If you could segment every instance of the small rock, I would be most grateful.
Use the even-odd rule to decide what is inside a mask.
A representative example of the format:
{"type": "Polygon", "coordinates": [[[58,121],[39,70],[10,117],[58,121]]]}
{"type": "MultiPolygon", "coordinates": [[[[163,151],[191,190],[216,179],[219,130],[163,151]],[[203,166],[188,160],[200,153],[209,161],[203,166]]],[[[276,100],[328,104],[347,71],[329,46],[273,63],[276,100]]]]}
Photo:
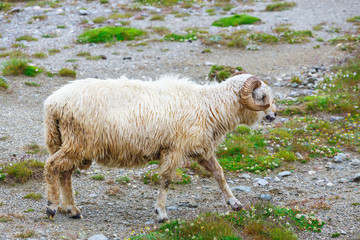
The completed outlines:
{"type": "Polygon", "coordinates": [[[99,195],[95,194],[90,194],[87,196],[92,197],[97,197],[99,195]]]}
{"type": "Polygon", "coordinates": [[[317,78],[313,77],[311,77],[307,79],[308,83],[312,83],[313,85],[317,80],[318,82],[317,78]]]}
{"type": "Polygon", "coordinates": [[[291,175],[291,172],[289,171],[285,171],[278,173],[279,178],[280,177],[283,177],[291,175]]]}
{"type": "Polygon", "coordinates": [[[295,83],[292,83],[291,86],[292,88],[296,88],[299,87],[299,84],[295,83]]]}
{"type": "Polygon", "coordinates": [[[333,164],[330,165],[326,166],[327,169],[342,170],[345,168],[339,165],[333,164]]]}
{"type": "Polygon", "coordinates": [[[278,182],[282,180],[280,178],[276,176],[274,179],[275,182],[278,182]]]}
{"type": "Polygon", "coordinates": [[[206,66],[210,66],[215,65],[217,64],[209,61],[206,61],[204,64],[206,66]]]}
{"type": "Polygon", "coordinates": [[[179,208],[175,206],[170,206],[165,208],[168,210],[171,211],[177,210],[179,208]]]}
{"type": "Polygon", "coordinates": [[[337,121],[342,120],[345,118],[343,117],[335,116],[331,116],[329,120],[331,121],[329,122],[334,122],[337,121]]]}
{"type": "Polygon", "coordinates": [[[133,58],[129,57],[123,57],[123,60],[131,60],[133,58]]]}
{"type": "Polygon", "coordinates": [[[360,173],[358,173],[354,178],[350,179],[350,182],[360,182],[360,173]]]}
{"type": "Polygon", "coordinates": [[[249,44],[246,46],[246,50],[253,51],[260,50],[260,46],[256,44],[249,44]]]}
{"type": "Polygon", "coordinates": [[[265,180],[269,181],[273,181],[273,178],[271,177],[264,177],[265,180]]]}
{"type": "Polygon", "coordinates": [[[104,55],[98,55],[102,58],[100,59],[104,59],[104,60],[108,58],[104,55]]]}
{"type": "Polygon", "coordinates": [[[231,191],[238,190],[236,191],[251,192],[251,188],[246,186],[239,186],[231,188],[231,191]]]}
{"type": "Polygon", "coordinates": [[[329,182],[325,185],[328,186],[333,186],[334,184],[330,182],[329,182]]]}
{"type": "Polygon", "coordinates": [[[340,163],[344,161],[345,159],[346,161],[347,156],[343,153],[339,153],[335,156],[334,157],[334,162],[336,163],[340,163]]]}
{"type": "Polygon", "coordinates": [[[268,194],[262,194],[261,196],[260,194],[260,199],[268,201],[272,199],[272,197],[268,194]]]}
{"type": "Polygon", "coordinates": [[[155,223],[153,222],[155,221],[151,220],[144,223],[146,225],[151,225],[155,223]]]}
{"type": "Polygon", "coordinates": [[[78,11],[80,15],[88,15],[89,14],[87,10],[81,9],[78,11]]]}
{"type": "Polygon", "coordinates": [[[239,176],[241,178],[248,179],[252,177],[248,174],[245,173],[239,176]]]}
{"type": "Polygon", "coordinates": [[[309,176],[310,175],[313,175],[317,173],[316,171],[308,171],[309,176]]]}
{"type": "Polygon", "coordinates": [[[257,182],[259,185],[264,186],[268,185],[268,181],[267,181],[264,179],[259,179],[257,182]]]}
{"type": "Polygon", "coordinates": [[[303,159],[303,157],[299,152],[295,152],[297,153],[295,154],[298,159],[303,159]]]}
{"type": "Polygon", "coordinates": [[[347,235],[347,232],[343,231],[345,230],[340,230],[340,233],[343,235],[347,235]]]}
{"type": "Polygon", "coordinates": [[[345,178],[342,178],[337,181],[340,183],[345,183],[349,181],[345,178]]]}
{"type": "Polygon", "coordinates": [[[21,9],[16,7],[14,8],[13,8],[6,13],[19,13],[21,9]]]}
{"type": "Polygon", "coordinates": [[[87,239],[90,240],[105,240],[109,239],[105,236],[101,234],[97,234],[99,235],[94,235],[87,239]]]}
{"type": "Polygon", "coordinates": [[[353,159],[350,163],[350,165],[355,166],[360,166],[360,160],[358,159],[353,159]]]}

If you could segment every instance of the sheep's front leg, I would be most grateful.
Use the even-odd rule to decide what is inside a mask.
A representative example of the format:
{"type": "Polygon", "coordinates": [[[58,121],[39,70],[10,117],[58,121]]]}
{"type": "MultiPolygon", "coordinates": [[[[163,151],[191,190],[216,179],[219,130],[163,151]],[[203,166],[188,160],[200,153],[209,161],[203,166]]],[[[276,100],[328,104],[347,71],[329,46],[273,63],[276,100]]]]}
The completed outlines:
{"type": "Polygon", "coordinates": [[[157,219],[159,223],[162,223],[168,220],[168,218],[165,208],[167,193],[170,183],[171,185],[171,180],[169,179],[165,179],[164,176],[161,180],[161,184],[160,189],[158,196],[157,201],[155,205],[155,213],[158,215],[157,219]]]}
{"type": "Polygon", "coordinates": [[[160,169],[161,183],[159,192],[156,204],[155,205],[155,212],[158,216],[157,219],[159,223],[162,223],[168,220],[168,217],[165,208],[167,193],[173,177],[175,170],[177,167],[180,161],[180,156],[175,153],[173,153],[163,152],[161,158],[160,165],[160,169]]]}
{"type": "Polygon", "coordinates": [[[82,218],[80,211],[75,205],[74,201],[74,197],[71,179],[71,176],[74,169],[71,169],[71,170],[63,172],[60,177],[60,187],[62,198],[62,206],[63,210],[70,214],[71,218],[77,219],[82,218]]]}
{"type": "Polygon", "coordinates": [[[212,173],[218,183],[223,194],[226,202],[229,206],[230,205],[233,210],[237,211],[242,210],[243,206],[240,201],[235,198],[228,185],[225,179],[223,170],[222,168],[214,156],[207,160],[203,159],[199,161],[199,164],[203,166],[207,170],[211,173],[212,173]]]}

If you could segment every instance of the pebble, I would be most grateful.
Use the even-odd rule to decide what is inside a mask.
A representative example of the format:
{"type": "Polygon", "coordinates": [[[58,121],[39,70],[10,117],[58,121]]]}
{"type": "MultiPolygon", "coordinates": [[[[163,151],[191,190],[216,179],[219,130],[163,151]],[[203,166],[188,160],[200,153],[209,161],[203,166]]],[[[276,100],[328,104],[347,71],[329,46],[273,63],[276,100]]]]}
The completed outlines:
{"type": "Polygon", "coordinates": [[[344,167],[339,165],[333,164],[326,166],[327,169],[342,170],[344,169],[344,167]]]}
{"type": "Polygon", "coordinates": [[[88,15],[89,14],[87,10],[81,9],[78,11],[80,15],[88,15]]]}
{"type": "Polygon", "coordinates": [[[248,174],[245,173],[239,176],[241,178],[248,179],[252,177],[248,174]]]}
{"type": "Polygon", "coordinates": [[[350,164],[350,165],[355,166],[360,166],[360,160],[358,159],[353,159],[350,164]]]}
{"type": "Polygon", "coordinates": [[[280,177],[283,177],[291,175],[291,172],[289,171],[285,171],[278,173],[279,178],[280,177]]]}
{"type": "Polygon", "coordinates": [[[280,178],[276,176],[274,179],[275,182],[278,182],[282,180],[280,178]]]}
{"type": "Polygon", "coordinates": [[[330,182],[329,182],[325,185],[328,186],[333,186],[334,184],[330,182]]]}
{"type": "Polygon", "coordinates": [[[346,233],[345,231],[341,229],[340,232],[342,235],[347,235],[347,231],[346,233]]]}
{"type": "Polygon", "coordinates": [[[206,66],[210,66],[215,65],[217,64],[209,61],[206,61],[204,64],[206,66]]]}
{"type": "Polygon", "coordinates": [[[360,182],[360,174],[359,172],[356,176],[355,174],[355,177],[351,179],[350,178],[350,182],[360,182]]]}
{"type": "Polygon", "coordinates": [[[345,183],[349,181],[345,178],[342,178],[337,181],[340,183],[345,183]]]}
{"type": "Polygon", "coordinates": [[[94,235],[87,239],[90,240],[105,240],[109,239],[105,236],[101,234],[97,234],[99,235],[94,235]]]}
{"type": "Polygon", "coordinates": [[[239,186],[231,188],[231,191],[238,190],[236,191],[251,192],[251,188],[246,186],[239,186]]]}
{"type": "Polygon", "coordinates": [[[335,157],[334,155],[334,159],[333,157],[335,163],[340,163],[344,161],[345,159],[346,161],[347,156],[343,153],[338,153],[335,157]]]}
{"type": "Polygon", "coordinates": [[[309,175],[313,175],[317,173],[316,171],[311,171],[313,170],[309,171],[308,172],[309,175]]]}
{"type": "Polygon", "coordinates": [[[261,196],[260,194],[260,199],[269,201],[270,200],[273,198],[268,194],[262,194],[261,196]]]}
{"type": "Polygon", "coordinates": [[[170,211],[178,210],[178,207],[174,206],[170,206],[165,208],[170,211]]]}
{"type": "Polygon", "coordinates": [[[303,159],[303,156],[298,152],[295,153],[295,154],[298,159],[303,159]]]}
{"type": "Polygon", "coordinates": [[[268,181],[267,181],[264,179],[259,179],[257,182],[259,185],[264,186],[268,185],[268,181]]]}

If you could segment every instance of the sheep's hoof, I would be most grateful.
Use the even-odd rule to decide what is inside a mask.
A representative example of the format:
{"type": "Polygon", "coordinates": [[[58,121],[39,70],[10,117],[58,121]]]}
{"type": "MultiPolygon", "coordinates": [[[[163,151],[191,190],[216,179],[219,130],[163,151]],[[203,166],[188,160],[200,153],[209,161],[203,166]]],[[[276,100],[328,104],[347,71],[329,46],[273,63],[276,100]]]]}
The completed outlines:
{"type": "Polygon", "coordinates": [[[78,214],[71,216],[71,218],[76,219],[83,219],[83,217],[79,212],[78,214]]]}
{"type": "Polygon", "coordinates": [[[53,220],[54,215],[55,217],[56,211],[57,210],[52,210],[49,208],[47,208],[46,211],[46,213],[49,219],[52,220],[53,220]]]}
{"type": "Polygon", "coordinates": [[[159,219],[158,222],[160,223],[164,223],[170,220],[167,218],[162,218],[164,219],[159,219]]]}
{"type": "Polygon", "coordinates": [[[231,205],[233,211],[240,211],[244,209],[244,206],[240,203],[235,202],[233,205],[231,205]]]}

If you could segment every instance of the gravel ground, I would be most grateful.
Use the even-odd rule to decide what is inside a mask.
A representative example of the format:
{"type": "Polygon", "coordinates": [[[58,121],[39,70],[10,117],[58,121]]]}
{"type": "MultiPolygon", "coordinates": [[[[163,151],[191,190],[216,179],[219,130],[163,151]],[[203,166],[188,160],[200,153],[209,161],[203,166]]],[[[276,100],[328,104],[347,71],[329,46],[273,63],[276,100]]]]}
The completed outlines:
{"type": "MultiPolygon", "coordinates": [[[[55,73],[63,67],[73,68],[76,63],[79,79],[88,77],[107,78],[116,78],[123,74],[133,78],[146,79],[169,73],[192,77],[193,81],[204,82],[210,69],[209,63],[237,66],[241,66],[249,72],[265,77],[272,83],[279,77],[302,71],[303,67],[319,65],[331,66],[348,57],[346,52],[326,43],[317,49],[312,48],[319,43],[312,39],[309,43],[294,45],[287,44],[261,45],[260,51],[250,51],[214,46],[211,53],[203,54],[202,49],[209,48],[198,41],[187,43],[149,41],[147,46],[129,47],[126,42],[120,42],[106,48],[103,44],[75,44],[76,37],[85,29],[80,23],[83,19],[92,20],[97,17],[110,15],[113,9],[119,9],[119,5],[128,1],[112,1],[108,4],[100,4],[96,1],[61,1],[63,7],[55,8],[33,6],[28,8],[24,3],[15,3],[22,11],[10,15],[0,11],[0,47],[10,48],[16,37],[27,34],[39,38],[37,42],[23,42],[27,47],[23,51],[30,54],[56,48],[62,52],[44,59],[34,59],[33,63],[55,73]],[[77,52],[90,52],[93,56],[101,54],[106,56],[107,60],[91,61],[76,57],[77,52]],[[47,20],[26,24],[32,16],[47,15],[47,20]],[[58,38],[41,38],[42,34],[56,33],[58,38]],[[88,15],[79,15],[80,8],[87,8],[88,15]],[[75,58],[81,60],[73,64],[65,60],[75,58]],[[66,29],[57,29],[58,25],[65,25],[66,29]],[[123,59],[131,56],[130,60],[123,59]]],[[[112,239],[121,239],[130,236],[131,231],[154,225],[155,215],[153,211],[158,186],[143,185],[140,175],[150,169],[125,170],[121,169],[106,169],[94,164],[89,171],[74,177],[74,187],[77,192],[76,200],[84,216],[83,220],[73,220],[64,215],[58,214],[53,222],[45,218],[45,198],[38,202],[21,198],[29,192],[44,193],[42,181],[34,180],[22,185],[0,185],[0,202],[5,203],[0,208],[0,215],[13,214],[10,222],[0,222],[0,239],[15,239],[17,233],[33,229],[36,233],[35,239],[85,239],[97,234],[102,234],[112,239]],[[101,173],[109,180],[128,175],[132,181],[127,185],[115,185],[122,191],[113,197],[104,193],[112,186],[102,181],[91,180],[91,175],[101,173]],[[31,208],[36,211],[25,213],[24,211],[31,208]]],[[[350,204],[360,202],[359,183],[339,182],[343,178],[349,180],[360,172],[359,165],[351,165],[358,156],[350,152],[349,159],[338,164],[344,169],[337,170],[328,167],[332,159],[323,159],[294,167],[294,172],[288,177],[276,180],[277,172],[270,173],[267,186],[256,186],[257,174],[245,179],[241,174],[227,173],[230,186],[252,186],[252,193],[233,192],[242,202],[247,203],[265,193],[270,194],[276,203],[284,205],[294,204],[306,207],[328,205],[331,209],[317,209],[317,213],[326,223],[322,233],[299,233],[299,239],[330,239],[331,233],[344,231],[338,239],[360,239],[359,225],[360,207],[350,204]]],[[[43,74],[35,78],[6,76],[11,87],[8,91],[0,91],[0,138],[6,140],[0,140],[0,163],[23,158],[35,157],[44,161],[47,156],[29,156],[24,153],[25,146],[34,143],[43,146],[42,103],[51,92],[73,79],[59,77],[49,78],[43,74]],[[34,81],[42,85],[38,89],[24,85],[24,81],[34,81]]],[[[359,14],[360,4],[359,0],[326,0],[318,1],[296,0],[297,6],[287,11],[279,12],[262,12],[269,1],[237,4],[233,12],[240,12],[245,9],[254,9],[250,14],[262,18],[263,24],[225,29],[229,32],[241,29],[248,29],[270,33],[272,28],[285,23],[290,24],[293,30],[311,30],[313,26],[325,22],[324,30],[316,32],[316,37],[322,37],[325,41],[355,29],[346,19],[359,14]],[[328,31],[337,27],[341,28],[340,33],[328,31]]],[[[194,175],[190,185],[177,186],[170,191],[167,204],[170,218],[186,218],[205,211],[228,211],[215,180],[199,178],[194,175]]],[[[209,7],[195,7],[191,9],[177,9],[191,13],[190,17],[182,19],[167,15],[164,21],[149,21],[152,9],[142,11],[147,17],[143,20],[130,19],[130,26],[145,29],[154,26],[166,26],[174,32],[183,33],[187,27],[207,28],[212,34],[221,31],[216,27],[208,27],[222,15],[210,16],[204,11],[209,7]]],[[[284,96],[291,90],[285,87],[278,87],[274,90],[284,96]]],[[[149,39],[160,38],[155,35],[150,35],[149,39]]]]}

